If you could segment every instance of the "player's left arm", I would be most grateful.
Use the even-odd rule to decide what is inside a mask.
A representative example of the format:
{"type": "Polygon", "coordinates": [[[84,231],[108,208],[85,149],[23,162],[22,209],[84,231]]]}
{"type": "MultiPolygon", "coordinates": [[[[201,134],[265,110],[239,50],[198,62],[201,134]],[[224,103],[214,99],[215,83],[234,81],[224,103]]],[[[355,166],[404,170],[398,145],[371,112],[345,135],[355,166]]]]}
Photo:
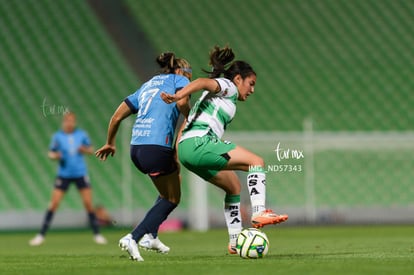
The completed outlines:
{"type": "Polygon", "coordinates": [[[203,78],[198,78],[192,82],[176,93],[174,94],[170,94],[163,92],[161,93],[161,97],[163,101],[169,104],[173,102],[176,102],[184,98],[189,96],[194,93],[201,90],[206,90],[212,93],[216,93],[220,92],[220,86],[216,80],[215,79],[203,78]]]}
{"type": "Polygon", "coordinates": [[[82,135],[82,142],[78,149],[79,153],[87,155],[89,155],[93,154],[93,150],[94,151],[92,146],[91,141],[89,138],[88,134],[85,132],[83,132],[82,135]]]}
{"type": "Polygon", "coordinates": [[[87,134],[85,133],[84,132],[84,136],[82,140],[82,143],[78,150],[81,154],[85,154],[88,155],[93,154],[94,150],[93,146],[92,146],[89,138],[87,134]]]}
{"type": "Polygon", "coordinates": [[[94,149],[91,145],[85,146],[87,145],[83,145],[79,147],[79,152],[83,154],[87,154],[88,155],[93,154],[94,150],[94,149]]]}

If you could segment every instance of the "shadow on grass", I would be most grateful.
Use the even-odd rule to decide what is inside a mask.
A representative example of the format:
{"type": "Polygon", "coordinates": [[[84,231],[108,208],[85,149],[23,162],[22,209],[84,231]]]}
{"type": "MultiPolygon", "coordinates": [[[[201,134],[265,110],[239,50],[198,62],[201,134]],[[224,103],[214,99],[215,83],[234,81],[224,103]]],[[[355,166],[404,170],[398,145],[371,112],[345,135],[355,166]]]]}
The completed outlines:
{"type": "Polygon", "coordinates": [[[267,255],[266,258],[279,259],[299,259],[318,258],[326,258],[339,257],[343,257],[356,256],[365,253],[347,252],[340,252],[330,253],[326,252],[328,253],[304,253],[284,254],[275,254],[267,255]]]}

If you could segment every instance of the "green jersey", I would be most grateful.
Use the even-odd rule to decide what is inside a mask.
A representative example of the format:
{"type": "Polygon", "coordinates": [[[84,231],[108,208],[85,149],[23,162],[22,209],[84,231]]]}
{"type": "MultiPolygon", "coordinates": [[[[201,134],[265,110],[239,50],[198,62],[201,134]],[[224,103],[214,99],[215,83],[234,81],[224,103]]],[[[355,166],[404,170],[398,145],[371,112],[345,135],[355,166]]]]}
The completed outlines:
{"type": "Polygon", "coordinates": [[[219,85],[220,89],[218,93],[212,93],[208,91],[204,91],[202,95],[191,110],[188,119],[188,121],[181,137],[181,141],[194,137],[201,137],[210,132],[214,133],[218,138],[222,137],[227,126],[232,120],[236,112],[236,103],[238,96],[238,89],[232,81],[224,78],[216,78],[216,80],[219,85]]]}

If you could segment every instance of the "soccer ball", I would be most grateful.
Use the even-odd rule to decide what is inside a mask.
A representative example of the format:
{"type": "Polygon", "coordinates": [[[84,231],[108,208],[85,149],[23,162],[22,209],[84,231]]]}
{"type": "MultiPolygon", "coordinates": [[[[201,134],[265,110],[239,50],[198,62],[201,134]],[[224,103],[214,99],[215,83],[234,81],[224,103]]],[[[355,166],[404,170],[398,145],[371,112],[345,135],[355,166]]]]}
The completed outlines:
{"type": "Polygon", "coordinates": [[[257,229],[253,228],[244,229],[239,235],[236,242],[236,249],[238,254],[243,258],[250,258],[255,259],[264,257],[268,253],[269,247],[269,241],[265,233],[257,229]]]}

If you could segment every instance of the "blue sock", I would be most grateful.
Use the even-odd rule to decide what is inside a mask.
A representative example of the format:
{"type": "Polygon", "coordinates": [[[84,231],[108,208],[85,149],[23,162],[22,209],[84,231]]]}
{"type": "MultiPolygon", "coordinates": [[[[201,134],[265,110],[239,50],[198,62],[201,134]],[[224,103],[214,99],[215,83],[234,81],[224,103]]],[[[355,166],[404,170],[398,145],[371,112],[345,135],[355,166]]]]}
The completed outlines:
{"type": "Polygon", "coordinates": [[[47,210],[41,229],[39,233],[40,235],[45,236],[47,232],[54,215],[54,212],[50,210],[47,210]]]}
{"type": "Polygon", "coordinates": [[[133,240],[137,241],[142,238],[144,234],[157,232],[160,225],[177,206],[177,205],[161,197],[148,212],[140,224],[136,226],[134,230],[131,232],[133,240]]]}
{"type": "MultiPolygon", "coordinates": [[[[155,232],[151,232],[151,235],[154,237],[152,238],[157,238],[159,229],[159,226],[157,227],[155,232]]],[[[154,204],[154,205],[156,204],[162,199],[161,196],[158,196],[154,204]]]]}
{"type": "Polygon", "coordinates": [[[100,234],[99,233],[99,225],[94,212],[90,212],[89,214],[88,212],[88,216],[91,228],[92,228],[94,235],[100,234]]]}

